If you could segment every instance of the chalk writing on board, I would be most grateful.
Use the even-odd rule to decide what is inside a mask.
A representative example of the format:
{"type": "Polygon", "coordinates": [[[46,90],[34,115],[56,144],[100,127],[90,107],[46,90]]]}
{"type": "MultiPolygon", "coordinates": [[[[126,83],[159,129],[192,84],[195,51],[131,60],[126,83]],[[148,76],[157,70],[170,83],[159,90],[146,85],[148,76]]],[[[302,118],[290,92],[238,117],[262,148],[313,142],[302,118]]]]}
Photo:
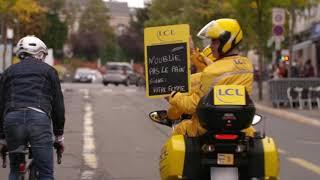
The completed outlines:
{"type": "Polygon", "coordinates": [[[159,45],[147,46],[147,62],[148,82],[149,96],[157,95],[169,94],[173,91],[188,92],[188,74],[187,51],[187,46],[185,42],[184,43],[180,43],[159,45]]]}

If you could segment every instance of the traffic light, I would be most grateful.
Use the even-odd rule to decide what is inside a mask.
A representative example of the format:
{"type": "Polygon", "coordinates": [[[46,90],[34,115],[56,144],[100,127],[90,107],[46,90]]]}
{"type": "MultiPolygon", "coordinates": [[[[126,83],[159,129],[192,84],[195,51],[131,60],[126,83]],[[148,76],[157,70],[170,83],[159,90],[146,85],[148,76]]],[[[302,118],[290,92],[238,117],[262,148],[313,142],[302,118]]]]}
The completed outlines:
{"type": "Polygon", "coordinates": [[[289,55],[281,55],[280,60],[280,61],[284,61],[288,62],[289,60],[289,55]]]}
{"type": "Polygon", "coordinates": [[[288,55],[284,55],[283,57],[283,61],[289,61],[289,56],[288,55]]]}

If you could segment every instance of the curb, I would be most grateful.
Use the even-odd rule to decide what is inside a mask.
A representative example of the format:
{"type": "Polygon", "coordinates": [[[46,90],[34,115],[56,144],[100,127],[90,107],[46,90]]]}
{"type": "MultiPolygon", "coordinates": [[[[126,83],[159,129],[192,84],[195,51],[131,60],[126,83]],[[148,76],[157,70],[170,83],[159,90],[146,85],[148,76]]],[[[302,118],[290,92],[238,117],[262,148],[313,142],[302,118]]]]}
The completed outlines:
{"type": "Polygon", "coordinates": [[[295,121],[301,123],[313,126],[319,128],[320,128],[320,121],[315,119],[303,116],[295,113],[289,112],[285,110],[276,109],[263,105],[260,104],[255,102],[255,106],[257,110],[271,114],[275,116],[282,117],[286,119],[295,121]]]}

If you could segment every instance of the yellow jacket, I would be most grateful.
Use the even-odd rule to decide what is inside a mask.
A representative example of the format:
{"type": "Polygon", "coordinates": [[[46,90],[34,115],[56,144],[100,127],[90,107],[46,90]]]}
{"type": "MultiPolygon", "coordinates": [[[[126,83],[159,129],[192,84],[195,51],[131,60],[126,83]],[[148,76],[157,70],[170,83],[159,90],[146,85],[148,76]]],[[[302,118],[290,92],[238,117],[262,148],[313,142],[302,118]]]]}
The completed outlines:
{"type": "MultiPolygon", "coordinates": [[[[176,93],[174,96],[169,98],[169,103],[180,111],[189,114],[194,114],[199,101],[202,96],[209,92],[210,89],[217,85],[244,85],[250,95],[252,91],[253,79],[253,67],[251,62],[248,58],[237,55],[232,56],[228,56],[215,61],[211,64],[205,68],[201,74],[200,83],[200,88],[193,92],[188,95],[184,95],[180,93],[176,93]]],[[[205,130],[200,127],[198,119],[195,115],[192,118],[193,124],[189,133],[189,136],[196,136],[205,132],[205,130]]]]}
{"type": "MultiPolygon", "coordinates": [[[[194,92],[199,90],[200,86],[201,73],[195,73],[190,76],[190,81],[191,85],[190,93],[194,93],[194,92]]],[[[183,111],[182,111],[175,106],[170,106],[167,113],[169,119],[172,120],[176,120],[180,118],[180,116],[185,112],[183,111]]]]}
{"type": "Polygon", "coordinates": [[[190,57],[192,64],[196,67],[197,73],[202,72],[205,67],[207,66],[201,55],[201,53],[198,48],[193,52],[191,53],[190,57]]]}

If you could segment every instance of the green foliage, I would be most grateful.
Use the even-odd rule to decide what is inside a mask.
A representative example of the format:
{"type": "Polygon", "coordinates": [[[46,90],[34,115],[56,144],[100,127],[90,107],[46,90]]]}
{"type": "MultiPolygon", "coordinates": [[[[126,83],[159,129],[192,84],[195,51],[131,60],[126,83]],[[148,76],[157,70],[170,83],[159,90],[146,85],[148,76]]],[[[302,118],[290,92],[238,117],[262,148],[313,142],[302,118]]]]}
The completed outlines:
{"type": "Polygon", "coordinates": [[[110,18],[108,14],[108,9],[102,0],[90,0],[87,5],[87,6],[82,15],[80,21],[79,31],[75,38],[73,42],[74,52],[76,56],[85,58],[88,60],[95,60],[103,55],[104,58],[106,49],[112,49],[115,43],[115,39],[113,31],[109,24],[109,20],[110,18]]]}
{"type": "Polygon", "coordinates": [[[66,23],[61,22],[57,14],[51,14],[49,13],[48,12],[46,20],[47,19],[46,31],[42,37],[41,38],[46,44],[48,48],[53,48],[55,57],[61,57],[62,55],[63,46],[66,40],[67,40],[68,30],[66,23]]]}
{"type": "MultiPolygon", "coordinates": [[[[176,1],[168,0],[153,0],[151,5],[149,9],[149,13],[150,19],[145,23],[145,27],[153,26],[157,26],[177,24],[189,24],[191,29],[191,35],[195,36],[200,29],[206,24],[212,20],[224,17],[233,17],[233,9],[229,1],[225,0],[196,0],[198,1],[190,0],[174,0],[176,1]]],[[[200,40],[197,38],[193,38],[199,46],[200,46],[200,40]]]]}
{"type": "Polygon", "coordinates": [[[271,35],[272,24],[271,23],[271,15],[273,7],[281,7],[288,10],[293,7],[297,12],[297,10],[306,8],[311,5],[319,2],[319,0],[196,0],[198,1],[190,0],[153,0],[149,10],[150,19],[145,24],[146,27],[151,26],[157,26],[184,23],[190,24],[191,28],[191,34],[194,36],[205,24],[214,19],[225,18],[234,18],[238,20],[243,28],[244,36],[244,40],[241,46],[245,49],[258,48],[266,52],[270,50],[266,47],[267,41],[271,35]]]}
{"type": "Polygon", "coordinates": [[[137,9],[135,17],[131,17],[130,24],[129,22],[130,25],[122,35],[117,38],[119,47],[118,50],[121,50],[121,55],[122,53],[127,60],[134,59],[136,63],[137,62],[143,62],[144,56],[144,41],[143,36],[144,22],[148,20],[149,18],[148,14],[149,10],[147,6],[146,8],[141,9],[137,9]]]}

